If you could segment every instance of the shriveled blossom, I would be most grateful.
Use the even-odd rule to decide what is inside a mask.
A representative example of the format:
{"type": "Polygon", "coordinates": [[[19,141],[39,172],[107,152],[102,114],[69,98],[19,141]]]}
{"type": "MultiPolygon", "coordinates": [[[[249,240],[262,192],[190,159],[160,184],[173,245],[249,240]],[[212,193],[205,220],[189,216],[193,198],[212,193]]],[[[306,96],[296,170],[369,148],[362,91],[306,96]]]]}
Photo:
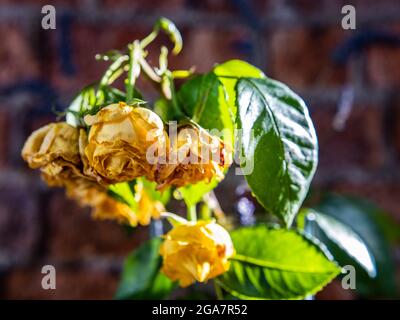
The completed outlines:
{"type": "Polygon", "coordinates": [[[87,125],[91,126],[89,131],[88,142],[85,148],[85,154],[92,170],[103,179],[109,183],[114,183],[130,181],[136,178],[150,173],[154,165],[148,161],[146,157],[147,150],[153,145],[159,145],[156,150],[164,150],[167,137],[162,121],[159,116],[152,111],[146,108],[131,106],[122,103],[112,104],[103,108],[96,115],[87,115],[84,119],[87,125]]]}
{"type": "Polygon", "coordinates": [[[66,193],[68,197],[74,200],[83,207],[88,206],[92,208],[92,217],[96,219],[105,220],[115,220],[120,223],[135,226],[137,225],[138,221],[136,213],[126,204],[116,200],[107,193],[107,189],[98,184],[86,179],[81,179],[77,179],[69,180],[66,184],[66,193]]]}
{"type": "Polygon", "coordinates": [[[158,188],[163,189],[168,186],[180,187],[189,184],[194,184],[201,181],[210,182],[214,177],[218,180],[222,180],[224,176],[224,170],[228,168],[232,162],[232,153],[229,147],[225,145],[223,141],[217,137],[209,134],[206,130],[194,125],[189,125],[179,128],[177,136],[169,138],[170,146],[168,154],[168,160],[166,164],[159,164],[154,174],[155,180],[159,185],[158,188]]]}
{"type": "Polygon", "coordinates": [[[51,123],[33,132],[28,138],[22,150],[22,157],[32,169],[40,168],[41,170],[43,179],[51,186],[63,186],[66,180],[76,177],[84,177],[81,168],[81,161],[78,144],[79,136],[79,130],[63,121],[58,123],[51,123]]]}
{"type": "Polygon", "coordinates": [[[145,189],[143,183],[135,183],[135,199],[137,203],[137,217],[139,224],[144,226],[149,225],[151,219],[160,219],[161,213],[165,211],[164,205],[160,201],[152,199],[151,197],[145,189]]]}
{"type": "Polygon", "coordinates": [[[234,248],[229,234],[224,228],[213,221],[201,221],[197,222],[189,222],[174,227],[170,232],[165,235],[165,239],[160,248],[160,253],[163,259],[163,263],[161,271],[173,281],[179,281],[180,286],[184,287],[188,286],[196,281],[200,282],[204,282],[225,272],[229,269],[229,263],[228,259],[234,255],[234,248]]]}

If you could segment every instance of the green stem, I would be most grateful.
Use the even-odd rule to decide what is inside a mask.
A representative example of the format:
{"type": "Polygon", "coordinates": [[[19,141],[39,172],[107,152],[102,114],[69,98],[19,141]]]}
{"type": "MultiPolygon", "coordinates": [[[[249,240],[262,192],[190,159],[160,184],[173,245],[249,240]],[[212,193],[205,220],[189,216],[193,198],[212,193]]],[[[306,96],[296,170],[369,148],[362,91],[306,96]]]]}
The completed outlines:
{"type": "Polygon", "coordinates": [[[174,79],[173,79],[171,74],[168,74],[169,80],[170,85],[171,97],[172,106],[174,114],[178,120],[185,117],[185,116],[180,109],[179,105],[177,100],[175,87],[174,83],[174,79]]]}
{"type": "Polygon", "coordinates": [[[141,50],[140,45],[140,44],[136,39],[129,47],[129,64],[128,77],[126,81],[127,98],[125,99],[128,101],[132,100],[134,95],[135,90],[134,89],[136,80],[138,77],[140,73],[140,68],[139,59],[138,55],[142,53],[137,50],[141,50]]]}
{"type": "Polygon", "coordinates": [[[150,34],[143,39],[140,44],[141,44],[141,48],[143,49],[148,45],[157,37],[158,33],[158,28],[157,30],[153,30],[150,34]]]}
{"type": "Polygon", "coordinates": [[[130,58],[126,55],[122,55],[124,56],[121,56],[112,63],[106,71],[101,79],[100,83],[100,87],[103,87],[108,85],[112,83],[118,76],[122,74],[124,65],[129,59],[130,58]]]}
{"type": "Polygon", "coordinates": [[[197,221],[197,218],[196,205],[190,205],[192,206],[187,206],[187,219],[190,221],[195,221],[193,222],[197,221]]]}
{"type": "Polygon", "coordinates": [[[214,287],[217,298],[217,300],[224,300],[223,295],[222,289],[221,288],[218,284],[216,280],[212,281],[214,282],[214,287]]]}

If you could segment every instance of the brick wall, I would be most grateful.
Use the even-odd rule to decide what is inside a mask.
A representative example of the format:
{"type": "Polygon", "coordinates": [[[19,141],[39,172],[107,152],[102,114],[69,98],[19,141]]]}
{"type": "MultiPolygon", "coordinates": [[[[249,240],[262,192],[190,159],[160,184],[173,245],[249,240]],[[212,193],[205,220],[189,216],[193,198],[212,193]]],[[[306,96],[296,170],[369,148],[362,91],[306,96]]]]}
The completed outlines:
{"type": "MultiPolygon", "coordinates": [[[[65,107],[78,89],[98,78],[104,70],[104,64],[94,61],[94,54],[114,48],[121,48],[128,42],[146,34],[157,17],[166,16],[173,20],[183,33],[184,51],[170,62],[173,68],[186,68],[196,64],[198,71],[207,71],[214,63],[233,58],[244,59],[260,67],[270,76],[288,84],[301,94],[308,102],[320,141],[320,163],[314,187],[368,197],[390,212],[400,223],[400,173],[399,169],[400,143],[400,97],[398,93],[400,84],[400,46],[377,40],[379,34],[400,36],[400,2],[395,0],[373,1],[251,0],[157,0],[135,1],[122,0],[42,1],[32,0],[14,1],[0,0],[0,298],[111,298],[116,286],[121,259],[149,235],[146,229],[137,228],[133,235],[114,223],[92,222],[88,212],[65,198],[61,190],[49,189],[41,182],[37,173],[29,170],[20,158],[20,150],[25,139],[32,130],[55,119],[51,106],[65,107]],[[45,291],[40,288],[40,268],[45,264],[54,264],[58,270],[57,291],[45,291]],[[340,7],[350,3],[357,7],[357,32],[341,30],[340,7]],[[41,30],[41,6],[45,4],[54,4],[57,10],[57,30],[41,30]],[[346,108],[339,108],[344,91],[354,97],[348,117],[338,119],[338,114],[346,114],[346,108]],[[365,46],[365,37],[376,40],[365,46]]],[[[218,194],[233,195],[237,178],[222,184],[218,194]]],[[[348,297],[333,284],[321,297],[348,297]]],[[[232,208],[232,199],[224,198],[223,206],[229,212],[232,208]]],[[[151,98],[155,94],[146,85],[142,88],[151,98]]]]}

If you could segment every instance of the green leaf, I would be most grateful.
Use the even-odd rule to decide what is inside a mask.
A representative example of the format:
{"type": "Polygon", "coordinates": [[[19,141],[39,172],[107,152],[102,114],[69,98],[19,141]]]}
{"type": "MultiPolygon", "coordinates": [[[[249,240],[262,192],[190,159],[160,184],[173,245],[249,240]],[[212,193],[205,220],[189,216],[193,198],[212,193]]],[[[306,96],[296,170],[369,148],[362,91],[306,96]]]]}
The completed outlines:
{"type": "Polygon", "coordinates": [[[170,193],[170,189],[165,190],[161,192],[155,189],[157,185],[155,182],[151,182],[144,177],[140,177],[130,182],[124,182],[115,184],[108,187],[108,192],[113,198],[130,206],[133,211],[137,211],[137,202],[135,196],[135,185],[138,184],[143,185],[143,187],[148,196],[154,201],[159,201],[165,205],[169,202],[171,191],[170,193]]]}
{"type": "MultiPolygon", "coordinates": [[[[210,73],[196,76],[182,85],[177,94],[178,102],[185,114],[202,127],[209,130],[217,130],[222,133],[221,138],[229,142],[232,146],[233,136],[233,122],[224,95],[221,95],[223,88],[217,77],[214,73],[210,73]]],[[[215,131],[211,132],[213,134],[219,133],[215,131]]]]}
{"type": "Polygon", "coordinates": [[[125,65],[127,64],[129,60],[129,56],[127,55],[120,55],[120,56],[116,58],[113,62],[108,68],[102,77],[100,81],[100,87],[106,86],[109,85],[115,81],[119,76],[123,74],[125,65]]]}
{"type": "Polygon", "coordinates": [[[96,102],[96,89],[97,84],[91,84],[82,89],[75,97],[69,106],[66,110],[66,122],[72,126],[76,127],[82,125],[82,121],[81,116],[84,112],[91,108],[96,102]]]}
{"type": "Polygon", "coordinates": [[[108,194],[117,200],[126,204],[132,209],[135,211],[137,210],[137,202],[134,195],[135,193],[134,189],[135,181],[131,181],[133,182],[123,182],[108,186],[108,194]]]}
{"type": "Polygon", "coordinates": [[[152,182],[143,177],[137,179],[137,183],[142,183],[144,188],[146,192],[150,197],[153,201],[159,201],[165,205],[169,202],[171,194],[170,189],[167,189],[162,192],[161,192],[156,189],[158,183],[152,182]]]}
{"type": "Polygon", "coordinates": [[[186,206],[190,207],[196,204],[201,201],[203,196],[207,193],[214,189],[218,184],[218,182],[215,178],[208,183],[204,182],[201,182],[183,187],[179,188],[178,189],[181,194],[186,205],[186,206]]]}
{"type": "Polygon", "coordinates": [[[241,152],[241,166],[252,191],[260,203],[271,213],[279,217],[289,226],[297,213],[307,193],[317,165],[317,140],[314,128],[306,106],[302,99],[282,83],[269,79],[241,78],[236,85],[238,110],[237,119],[241,152]]]}
{"type": "MultiPolygon", "coordinates": [[[[116,88],[111,87],[106,85],[101,86],[97,89],[97,84],[93,84],[82,89],[80,93],[78,93],[69,106],[66,110],[66,122],[73,126],[84,126],[83,117],[87,114],[96,114],[101,108],[105,106],[113,103],[117,103],[121,101],[126,101],[125,93],[116,88]]],[[[135,98],[140,98],[141,94],[134,88],[135,98]]]]}
{"type": "Polygon", "coordinates": [[[126,259],[124,263],[123,270],[119,286],[115,295],[115,299],[161,299],[166,298],[175,287],[175,284],[165,276],[159,272],[161,264],[161,258],[159,254],[159,249],[161,242],[161,238],[153,238],[152,240],[148,241],[130,254],[126,259]]]}
{"type": "Polygon", "coordinates": [[[336,257],[335,253],[337,250],[341,250],[341,254],[347,254],[351,261],[353,266],[355,262],[360,267],[364,269],[368,274],[372,278],[376,276],[376,269],[375,260],[369,248],[357,233],[353,230],[351,225],[347,225],[333,217],[311,209],[302,209],[301,214],[307,221],[306,225],[312,235],[319,239],[322,242],[329,248],[331,253],[336,257]]]}
{"type": "Polygon", "coordinates": [[[220,82],[224,87],[223,93],[228,104],[230,112],[234,119],[236,116],[236,94],[235,87],[238,80],[243,77],[260,78],[265,78],[264,73],[259,69],[244,61],[233,59],[235,60],[230,60],[222,64],[216,65],[212,71],[217,75],[220,82]]]}
{"type": "MultiPolygon", "coordinates": [[[[315,207],[316,210],[336,219],[346,225],[351,227],[367,245],[375,260],[377,274],[375,278],[371,278],[358,264],[354,264],[357,274],[356,283],[359,294],[365,297],[374,298],[388,298],[396,295],[396,278],[395,267],[389,241],[389,235],[393,233],[393,228],[388,229],[386,224],[382,224],[382,220],[386,221],[390,220],[384,212],[373,204],[365,200],[353,197],[346,197],[333,194],[326,194],[319,205],[315,207]]],[[[353,264],[353,260],[347,255],[327,241],[326,243],[334,256],[341,265],[349,264],[353,264]]],[[[318,233],[315,235],[324,241],[323,234],[318,233]]],[[[393,222],[391,227],[398,228],[398,224],[393,222]]]]}
{"type": "Polygon", "coordinates": [[[340,268],[333,262],[326,251],[309,238],[293,230],[275,228],[264,225],[241,228],[232,232],[231,236],[236,250],[236,254],[231,261],[231,265],[229,271],[220,276],[217,281],[227,292],[241,299],[301,299],[320,290],[340,273],[340,268]]]}

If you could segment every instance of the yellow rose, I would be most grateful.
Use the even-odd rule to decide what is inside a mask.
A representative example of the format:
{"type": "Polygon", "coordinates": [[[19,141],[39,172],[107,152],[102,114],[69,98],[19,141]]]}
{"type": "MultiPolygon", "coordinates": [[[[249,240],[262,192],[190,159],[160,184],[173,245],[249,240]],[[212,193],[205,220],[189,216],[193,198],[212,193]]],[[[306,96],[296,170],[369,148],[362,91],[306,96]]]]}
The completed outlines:
{"type": "MultiPolygon", "coordinates": [[[[87,145],[85,151],[90,167],[99,175],[103,177],[108,183],[115,183],[129,181],[141,176],[151,173],[154,163],[150,163],[146,157],[147,150],[152,146],[156,146],[158,150],[164,150],[167,138],[162,121],[157,114],[146,108],[136,107],[129,106],[123,103],[112,104],[102,109],[95,115],[87,115],[84,119],[87,125],[91,126],[87,145]]],[[[157,152],[155,152],[155,159],[151,159],[156,161],[157,157],[157,152]]]]}
{"type": "Polygon", "coordinates": [[[194,184],[201,181],[210,182],[214,177],[218,180],[224,179],[224,170],[229,167],[232,161],[230,148],[224,144],[222,140],[215,136],[211,135],[205,130],[195,126],[190,126],[180,127],[176,138],[170,137],[170,149],[168,153],[168,160],[167,164],[159,164],[154,174],[155,180],[159,185],[158,188],[163,189],[169,185],[180,187],[189,184],[194,184]]]}
{"type": "Polygon", "coordinates": [[[86,179],[78,179],[67,180],[66,185],[66,193],[68,197],[76,201],[79,205],[92,207],[92,217],[96,219],[105,220],[115,220],[120,223],[128,224],[132,226],[136,226],[138,221],[137,216],[133,210],[126,204],[116,200],[107,194],[107,189],[100,185],[86,179]]]}
{"type": "Polygon", "coordinates": [[[66,183],[66,193],[68,197],[76,201],[82,206],[87,206],[92,207],[92,214],[93,218],[101,220],[115,220],[120,223],[127,224],[134,226],[138,224],[145,226],[149,224],[152,218],[157,220],[165,209],[161,202],[157,201],[153,201],[143,188],[142,184],[137,183],[135,186],[135,199],[137,203],[137,207],[133,209],[126,204],[115,199],[107,193],[107,188],[86,179],[78,178],[69,180],[66,183]]]}
{"type": "Polygon", "coordinates": [[[179,280],[180,286],[185,287],[197,281],[204,282],[225,272],[229,269],[229,263],[228,259],[234,255],[234,248],[229,233],[222,227],[214,222],[200,221],[196,223],[190,222],[175,227],[165,236],[165,240],[160,247],[160,253],[163,258],[162,272],[173,281],[179,280]]]}
{"type": "Polygon", "coordinates": [[[33,169],[42,167],[54,160],[60,159],[73,164],[78,164],[80,161],[78,147],[78,135],[79,137],[78,129],[64,122],[60,122],[58,123],[51,123],[33,132],[28,138],[22,150],[22,157],[28,164],[33,169]]]}
{"type": "Polygon", "coordinates": [[[135,199],[138,203],[137,210],[137,216],[139,224],[145,226],[149,224],[152,219],[159,219],[162,212],[166,212],[164,206],[160,201],[153,200],[145,190],[143,184],[138,181],[135,185],[135,199]]]}
{"type": "Polygon", "coordinates": [[[33,132],[27,140],[22,150],[22,156],[31,168],[40,168],[41,170],[43,179],[51,186],[63,186],[66,181],[76,176],[83,177],[81,170],[81,160],[78,143],[79,137],[79,130],[63,121],[58,123],[51,123],[33,132]]]}

